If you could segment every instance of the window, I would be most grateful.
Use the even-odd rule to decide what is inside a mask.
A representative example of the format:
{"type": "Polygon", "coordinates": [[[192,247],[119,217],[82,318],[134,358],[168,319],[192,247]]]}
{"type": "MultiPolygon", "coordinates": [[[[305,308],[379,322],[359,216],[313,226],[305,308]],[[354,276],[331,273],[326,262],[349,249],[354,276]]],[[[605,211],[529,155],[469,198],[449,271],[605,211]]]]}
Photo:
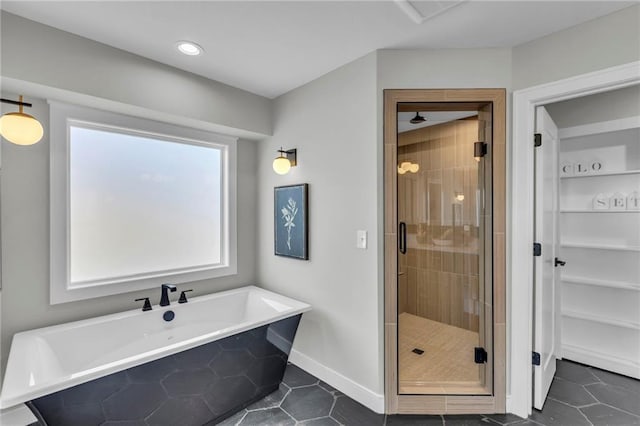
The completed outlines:
{"type": "Polygon", "coordinates": [[[178,283],[236,274],[235,177],[235,138],[82,107],[51,102],[51,304],[132,291],[157,286],[165,282],[178,283]]]}

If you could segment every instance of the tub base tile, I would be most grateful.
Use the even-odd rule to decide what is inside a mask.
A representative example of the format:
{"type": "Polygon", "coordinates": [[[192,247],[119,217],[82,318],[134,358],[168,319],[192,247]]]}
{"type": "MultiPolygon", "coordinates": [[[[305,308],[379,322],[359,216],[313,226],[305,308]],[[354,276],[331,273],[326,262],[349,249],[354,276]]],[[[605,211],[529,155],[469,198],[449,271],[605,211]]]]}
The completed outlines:
{"type": "Polygon", "coordinates": [[[100,380],[96,380],[73,387],[63,394],[63,401],[65,406],[81,404],[86,404],[98,401],[102,401],[125,387],[128,383],[126,372],[119,372],[105,377],[100,380]]]}
{"type": "Polygon", "coordinates": [[[240,375],[246,371],[247,367],[253,363],[254,359],[252,355],[246,350],[224,350],[210,364],[211,369],[217,373],[222,378],[240,375]]]}
{"type": "Polygon", "coordinates": [[[100,403],[94,403],[92,404],[86,404],[70,406],[64,408],[54,413],[50,413],[46,415],[43,412],[43,417],[45,418],[48,425],[82,426],[97,424],[105,422],[100,403]]]}
{"type": "Polygon", "coordinates": [[[207,423],[214,416],[201,398],[197,397],[192,398],[171,398],[166,401],[152,414],[146,420],[146,424],[150,426],[173,426],[177,425],[190,426],[190,425],[197,426],[207,423]]]}
{"type": "Polygon", "coordinates": [[[193,395],[199,395],[203,394],[209,385],[215,381],[216,377],[213,372],[207,368],[197,370],[183,371],[173,373],[168,376],[161,382],[165,390],[170,397],[193,395]]]}
{"type": "Polygon", "coordinates": [[[227,414],[237,406],[239,401],[253,400],[258,394],[256,386],[245,376],[238,376],[236,377],[231,377],[218,380],[211,385],[203,395],[205,401],[215,415],[220,416],[227,414]]]}
{"type": "Polygon", "coordinates": [[[223,350],[217,343],[217,341],[188,350],[173,355],[176,365],[179,370],[194,370],[206,368],[211,361],[223,350]]]}
{"type": "MultiPolygon", "coordinates": [[[[149,415],[163,403],[167,398],[166,393],[159,383],[146,383],[142,384],[130,384],[125,388],[105,400],[102,404],[105,416],[107,420],[136,420],[143,419],[149,415]]],[[[45,420],[50,423],[45,417],[45,420]]]]}
{"type": "MultiPolygon", "coordinates": [[[[179,353],[36,399],[32,402],[49,426],[151,425],[164,426],[198,426],[218,423],[228,418],[236,418],[238,411],[260,400],[260,410],[254,409],[245,424],[258,419],[283,419],[285,425],[295,421],[278,407],[291,390],[285,386],[279,390],[287,365],[288,357],[301,315],[297,315],[179,353]],[[262,399],[272,394],[273,398],[262,399]]],[[[318,388],[324,394],[333,400],[332,394],[318,388]]]]}
{"type": "MultiPolygon", "coordinates": [[[[252,405],[247,406],[247,410],[253,410],[269,408],[273,408],[279,406],[287,395],[290,390],[281,384],[277,390],[268,394],[256,402],[251,404],[252,405]]],[[[267,390],[263,390],[262,394],[263,393],[267,390]]]]}
{"type": "Polygon", "coordinates": [[[128,369],[126,372],[132,383],[142,383],[157,382],[163,379],[170,374],[177,370],[177,365],[173,356],[170,356],[146,363],[139,366],[128,369]]]}
{"type": "Polygon", "coordinates": [[[286,358],[279,356],[274,356],[266,358],[260,359],[253,362],[247,371],[247,376],[258,388],[268,387],[270,388],[282,382],[287,362],[286,358]]]}

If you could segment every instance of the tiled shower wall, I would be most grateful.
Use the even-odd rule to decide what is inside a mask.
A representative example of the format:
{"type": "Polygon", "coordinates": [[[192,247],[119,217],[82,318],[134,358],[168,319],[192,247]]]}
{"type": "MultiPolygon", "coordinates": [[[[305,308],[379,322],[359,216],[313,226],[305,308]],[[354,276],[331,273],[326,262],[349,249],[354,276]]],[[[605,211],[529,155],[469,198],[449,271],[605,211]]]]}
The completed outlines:
{"type": "Polygon", "coordinates": [[[473,331],[478,331],[479,321],[479,301],[483,296],[479,294],[478,211],[476,203],[478,186],[478,164],[473,157],[473,143],[478,140],[478,120],[474,117],[403,133],[398,136],[398,163],[409,161],[420,166],[419,172],[398,175],[398,219],[407,223],[408,247],[406,255],[399,255],[399,280],[398,311],[409,313],[473,331]]]}

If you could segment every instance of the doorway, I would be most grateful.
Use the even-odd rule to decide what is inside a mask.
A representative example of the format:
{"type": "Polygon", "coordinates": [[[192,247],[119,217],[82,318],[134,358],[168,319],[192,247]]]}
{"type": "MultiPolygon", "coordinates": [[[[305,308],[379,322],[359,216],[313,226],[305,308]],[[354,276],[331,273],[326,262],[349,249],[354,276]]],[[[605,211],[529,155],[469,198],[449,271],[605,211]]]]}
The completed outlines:
{"type": "Polygon", "coordinates": [[[541,136],[535,151],[535,236],[543,251],[534,260],[534,355],[539,356],[540,363],[534,363],[533,407],[542,410],[554,376],[557,359],[564,359],[640,380],[640,268],[640,108],[640,85],[627,87],[536,107],[536,134],[541,136]]]}
{"type": "Polygon", "coordinates": [[[504,259],[505,145],[505,91],[501,89],[452,90],[385,90],[385,368],[387,413],[441,414],[456,413],[499,413],[505,410],[505,263],[504,259]]]}
{"type": "Polygon", "coordinates": [[[640,84],[639,61],[626,64],[554,82],[517,91],[513,95],[513,136],[511,177],[510,203],[511,220],[510,253],[509,298],[510,322],[509,365],[510,393],[507,410],[522,417],[528,417],[532,411],[534,366],[532,362],[534,328],[533,323],[534,277],[532,255],[532,249],[534,242],[534,157],[535,111],[536,107],[566,100],[640,84]]]}

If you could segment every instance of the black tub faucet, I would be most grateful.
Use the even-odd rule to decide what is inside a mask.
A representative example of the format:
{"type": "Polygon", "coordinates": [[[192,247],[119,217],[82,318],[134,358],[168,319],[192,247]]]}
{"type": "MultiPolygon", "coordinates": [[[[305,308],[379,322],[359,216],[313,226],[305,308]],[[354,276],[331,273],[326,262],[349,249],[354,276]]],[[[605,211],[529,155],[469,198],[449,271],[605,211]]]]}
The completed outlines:
{"type": "Polygon", "coordinates": [[[176,287],[175,285],[167,284],[162,284],[161,289],[161,299],[159,305],[162,306],[166,306],[170,305],[170,303],[168,295],[168,291],[175,292],[177,288],[176,287]]]}

